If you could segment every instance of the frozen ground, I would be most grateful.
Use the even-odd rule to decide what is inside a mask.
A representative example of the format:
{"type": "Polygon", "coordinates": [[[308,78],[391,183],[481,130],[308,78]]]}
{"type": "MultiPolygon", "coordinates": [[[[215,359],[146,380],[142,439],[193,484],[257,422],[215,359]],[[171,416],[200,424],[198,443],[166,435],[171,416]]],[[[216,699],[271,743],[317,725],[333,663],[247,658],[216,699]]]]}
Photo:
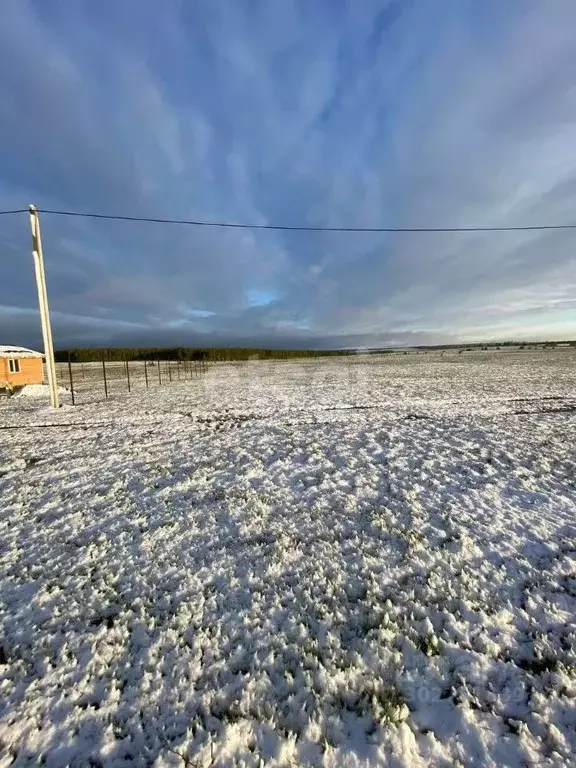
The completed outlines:
{"type": "Polygon", "coordinates": [[[576,349],[541,352],[450,354],[214,366],[203,378],[54,412],[31,397],[0,402],[0,765],[90,766],[279,765],[490,766],[575,765],[576,744],[576,349]]]}

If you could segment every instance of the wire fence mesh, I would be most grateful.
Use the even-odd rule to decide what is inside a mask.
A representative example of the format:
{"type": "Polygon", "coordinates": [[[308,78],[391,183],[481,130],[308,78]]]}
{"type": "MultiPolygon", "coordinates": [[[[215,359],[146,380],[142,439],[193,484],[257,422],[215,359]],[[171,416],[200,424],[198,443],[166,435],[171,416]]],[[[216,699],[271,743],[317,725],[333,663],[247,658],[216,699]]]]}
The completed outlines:
{"type": "Polygon", "coordinates": [[[56,369],[58,386],[67,391],[73,404],[77,404],[107,399],[116,395],[139,391],[143,393],[147,390],[177,383],[195,380],[207,371],[209,365],[203,360],[126,360],[117,361],[97,360],[86,362],[56,362],[56,369]]]}

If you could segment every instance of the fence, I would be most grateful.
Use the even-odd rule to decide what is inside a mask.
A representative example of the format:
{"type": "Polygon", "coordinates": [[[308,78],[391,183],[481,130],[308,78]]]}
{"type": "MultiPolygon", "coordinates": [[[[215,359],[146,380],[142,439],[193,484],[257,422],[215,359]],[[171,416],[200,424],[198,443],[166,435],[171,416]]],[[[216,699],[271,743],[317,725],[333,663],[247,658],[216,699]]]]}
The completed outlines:
{"type": "Polygon", "coordinates": [[[56,362],[57,385],[69,390],[72,405],[102,399],[107,399],[114,395],[128,393],[138,390],[142,391],[196,379],[207,371],[209,365],[203,360],[164,360],[160,359],[109,361],[103,359],[99,361],[83,362],[56,362]]]}

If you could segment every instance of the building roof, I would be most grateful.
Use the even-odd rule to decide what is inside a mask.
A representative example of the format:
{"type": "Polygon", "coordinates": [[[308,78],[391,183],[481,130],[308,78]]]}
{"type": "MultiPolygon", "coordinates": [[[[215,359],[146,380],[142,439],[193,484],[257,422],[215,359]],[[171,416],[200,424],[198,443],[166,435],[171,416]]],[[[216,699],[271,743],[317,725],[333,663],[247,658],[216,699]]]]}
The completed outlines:
{"type": "Polygon", "coordinates": [[[42,358],[43,354],[23,347],[8,345],[0,345],[0,358],[42,358]]]}

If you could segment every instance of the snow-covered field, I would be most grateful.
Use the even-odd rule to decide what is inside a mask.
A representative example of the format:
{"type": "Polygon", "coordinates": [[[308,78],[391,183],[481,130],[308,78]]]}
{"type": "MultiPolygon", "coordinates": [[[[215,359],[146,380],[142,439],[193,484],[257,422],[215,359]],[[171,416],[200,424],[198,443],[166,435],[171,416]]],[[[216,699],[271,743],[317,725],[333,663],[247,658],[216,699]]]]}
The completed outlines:
{"type": "Polygon", "coordinates": [[[548,351],[416,355],[214,366],[201,378],[54,412],[36,398],[15,398],[0,405],[0,765],[90,766],[279,765],[494,766],[575,765],[576,741],[576,349],[548,351]]]}

